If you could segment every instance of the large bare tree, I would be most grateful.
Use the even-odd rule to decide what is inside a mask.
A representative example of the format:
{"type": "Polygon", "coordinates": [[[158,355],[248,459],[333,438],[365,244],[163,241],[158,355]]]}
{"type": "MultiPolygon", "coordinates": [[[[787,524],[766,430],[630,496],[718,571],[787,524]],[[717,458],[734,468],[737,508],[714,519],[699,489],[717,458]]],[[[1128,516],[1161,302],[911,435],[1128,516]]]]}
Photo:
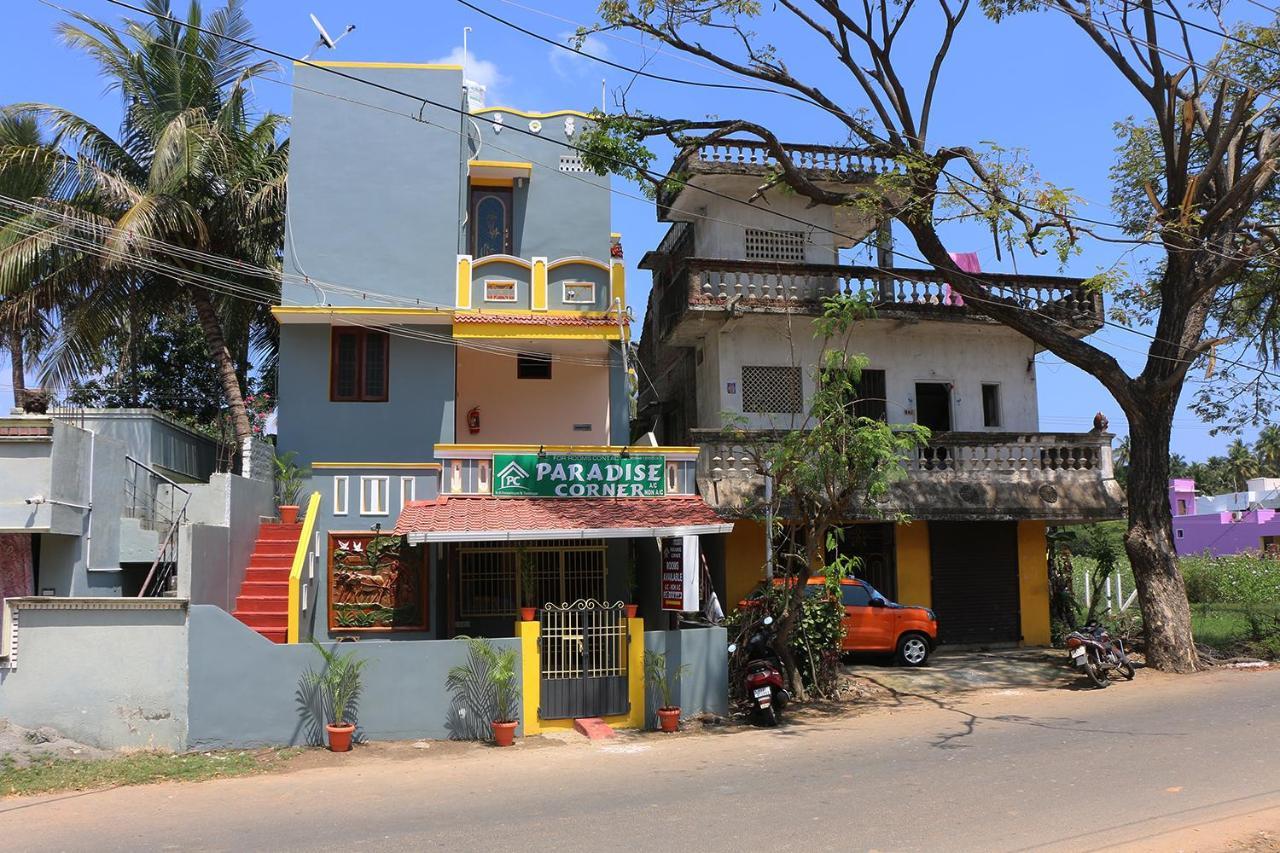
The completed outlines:
{"type": "Polygon", "coordinates": [[[857,205],[905,227],[922,257],[978,309],[1096,378],[1114,397],[1130,424],[1129,518],[1125,545],[1137,582],[1151,665],[1180,673],[1198,667],[1185,588],[1177,566],[1166,491],[1172,423],[1190,369],[1235,335],[1256,333],[1237,309],[1245,296],[1270,305],[1275,280],[1266,258],[1279,250],[1274,209],[1279,54],[1275,28],[1237,25],[1202,59],[1193,52],[1223,21],[1198,5],[1193,11],[1208,24],[1189,21],[1173,0],[983,0],[990,18],[1032,12],[1060,16],[1062,27],[1082,34],[1080,62],[1102,58],[1141,99],[1147,114],[1119,125],[1122,155],[1112,173],[1121,229],[1073,215],[1071,194],[1039,180],[1023,155],[993,146],[929,146],[930,122],[947,56],[971,5],[970,0],[937,0],[934,6],[911,0],[778,0],[769,15],[786,16],[809,38],[786,46],[770,44],[753,32],[773,25],[756,0],[605,0],[598,29],[631,29],[690,56],[809,103],[836,121],[851,144],[868,146],[899,163],[899,170],[866,185],[842,189],[816,183],[795,165],[776,129],[755,116],[703,118],[645,114],[630,109],[605,117],[583,141],[589,165],[651,182],[649,140],[664,136],[683,149],[694,139],[750,138],[767,145],[779,165],[760,190],[783,185],[816,205],[857,205]],[[1131,376],[1110,353],[1071,334],[1060,319],[993,296],[952,261],[939,224],[959,216],[983,220],[1005,241],[1067,258],[1088,239],[1120,240],[1140,246],[1152,261],[1134,274],[1113,270],[1091,280],[1110,291],[1113,317],[1148,326],[1150,338],[1141,372],[1131,376]],[[785,59],[820,51],[834,58],[842,74],[806,80],[785,59]],[[938,40],[932,51],[902,39],[909,18],[927,25],[932,14],[938,40]]]}

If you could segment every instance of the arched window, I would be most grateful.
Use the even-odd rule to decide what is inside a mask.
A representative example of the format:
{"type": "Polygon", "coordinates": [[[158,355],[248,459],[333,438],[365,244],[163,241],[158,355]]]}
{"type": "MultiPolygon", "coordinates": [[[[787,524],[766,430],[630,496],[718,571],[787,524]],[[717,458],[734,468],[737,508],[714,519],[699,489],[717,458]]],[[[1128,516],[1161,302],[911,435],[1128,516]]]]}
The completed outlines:
{"type": "Polygon", "coordinates": [[[511,211],[512,193],[509,188],[473,188],[471,200],[471,219],[470,223],[472,254],[476,258],[496,254],[511,254],[511,211]]]}

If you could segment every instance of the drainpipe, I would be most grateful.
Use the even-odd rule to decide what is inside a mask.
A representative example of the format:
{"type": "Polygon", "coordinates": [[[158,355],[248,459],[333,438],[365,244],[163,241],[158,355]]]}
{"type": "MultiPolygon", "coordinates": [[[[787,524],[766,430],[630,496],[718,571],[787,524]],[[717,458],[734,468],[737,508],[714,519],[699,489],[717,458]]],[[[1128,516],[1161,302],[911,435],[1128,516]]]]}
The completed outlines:
{"type": "Polygon", "coordinates": [[[767,582],[772,582],[774,575],[774,559],[772,549],[772,535],[773,509],[772,505],[773,485],[771,476],[766,473],[764,482],[766,507],[766,528],[765,537],[766,553],[765,576],[767,582]]]}

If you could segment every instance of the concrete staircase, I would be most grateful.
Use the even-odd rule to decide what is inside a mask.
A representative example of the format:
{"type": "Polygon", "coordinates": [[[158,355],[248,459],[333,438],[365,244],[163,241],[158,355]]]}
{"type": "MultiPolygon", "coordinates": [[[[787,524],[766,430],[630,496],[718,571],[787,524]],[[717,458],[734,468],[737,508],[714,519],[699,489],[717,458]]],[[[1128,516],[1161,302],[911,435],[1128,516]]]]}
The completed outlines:
{"type": "Polygon", "coordinates": [[[283,643],[287,641],[288,611],[288,583],[291,566],[301,537],[302,523],[287,525],[274,521],[262,522],[233,614],[240,621],[272,642],[283,643]]]}

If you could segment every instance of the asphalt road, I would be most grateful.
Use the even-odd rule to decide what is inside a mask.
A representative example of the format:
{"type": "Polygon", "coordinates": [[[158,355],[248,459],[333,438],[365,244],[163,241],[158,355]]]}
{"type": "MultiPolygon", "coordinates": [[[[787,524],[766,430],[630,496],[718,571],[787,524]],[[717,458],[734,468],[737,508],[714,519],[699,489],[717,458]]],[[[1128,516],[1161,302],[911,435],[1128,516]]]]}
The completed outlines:
{"type": "Polygon", "coordinates": [[[915,700],[850,716],[803,719],[777,730],[739,730],[693,736],[630,735],[605,744],[526,745],[510,750],[367,750],[337,764],[267,776],[192,784],[166,784],[42,798],[0,800],[0,850],[274,849],[657,851],[692,850],[963,850],[1218,849],[1262,824],[1280,830],[1280,670],[1215,672],[1180,679],[1148,673],[1105,690],[993,690],[942,700],[915,700]]]}

